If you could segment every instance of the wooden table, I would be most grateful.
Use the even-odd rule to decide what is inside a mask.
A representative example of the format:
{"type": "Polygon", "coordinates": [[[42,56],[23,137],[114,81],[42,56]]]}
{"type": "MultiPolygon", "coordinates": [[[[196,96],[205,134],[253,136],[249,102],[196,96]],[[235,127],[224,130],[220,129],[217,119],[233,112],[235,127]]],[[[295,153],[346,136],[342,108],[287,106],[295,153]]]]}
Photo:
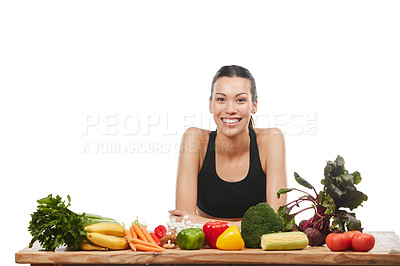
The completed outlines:
{"type": "Polygon", "coordinates": [[[39,247],[35,245],[32,249],[26,248],[15,254],[16,263],[24,264],[39,265],[90,265],[125,264],[139,264],[143,265],[156,264],[219,264],[262,264],[305,265],[309,264],[320,265],[400,265],[400,238],[393,232],[368,232],[375,236],[376,242],[374,249],[368,252],[357,252],[353,251],[339,252],[332,252],[326,246],[316,247],[308,247],[304,250],[284,251],[264,251],[260,249],[245,249],[238,251],[224,251],[215,249],[203,248],[199,250],[180,250],[179,248],[167,250],[161,253],[145,252],[134,252],[130,250],[112,251],[68,251],[61,249],[54,252],[39,251],[39,247]]]}

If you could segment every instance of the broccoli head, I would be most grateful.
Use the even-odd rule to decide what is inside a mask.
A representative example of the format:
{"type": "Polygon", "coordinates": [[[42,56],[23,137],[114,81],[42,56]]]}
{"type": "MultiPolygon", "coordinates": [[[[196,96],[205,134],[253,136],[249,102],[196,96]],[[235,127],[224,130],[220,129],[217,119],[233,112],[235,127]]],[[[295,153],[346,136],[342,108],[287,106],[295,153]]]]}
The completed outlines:
{"type": "Polygon", "coordinates": [[[241,225],[241,234],[247,248],[259,248],[261,243],[261,236],[265,234],[283,231],[285,224],[281,218],[273,209],[268,203],[263,202],[249,208],[245,213],[242,220],[241,225]]]}

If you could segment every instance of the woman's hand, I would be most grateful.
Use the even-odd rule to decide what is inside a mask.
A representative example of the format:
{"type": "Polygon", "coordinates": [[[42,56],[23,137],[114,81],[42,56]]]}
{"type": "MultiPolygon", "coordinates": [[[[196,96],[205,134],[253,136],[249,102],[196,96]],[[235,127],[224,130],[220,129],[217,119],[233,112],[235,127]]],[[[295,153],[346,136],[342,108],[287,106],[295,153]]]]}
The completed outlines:
{"type": "Polygon", "coordinates": [[[201,223],[198,218],[198,215],[192,214],[186,211],[180,210],[171,210],[169,211],[170,215],[169,218],[175,218],[177,222],[181,222],[182,221],[184,216],[188,216],[188,220],[192,222],[193,223],[201,223]]]}
{"type": "Polygon", "coordinates": [[[241,220],[239,221],[234,221],[221,218],[207,218],[200,216],[196,214],[193,214],[189,212],[181,210],[171,210],[169,211],[170,215],[170,219],[175,217],[176,222],[180,222],[182,221],[184,216],[188,215],[188,220],[195,224],[204,224],[210,221],[217,221],[215,220],[222,221],[226,221],[230,226],[235,225],[241,228],[241,220]]]}

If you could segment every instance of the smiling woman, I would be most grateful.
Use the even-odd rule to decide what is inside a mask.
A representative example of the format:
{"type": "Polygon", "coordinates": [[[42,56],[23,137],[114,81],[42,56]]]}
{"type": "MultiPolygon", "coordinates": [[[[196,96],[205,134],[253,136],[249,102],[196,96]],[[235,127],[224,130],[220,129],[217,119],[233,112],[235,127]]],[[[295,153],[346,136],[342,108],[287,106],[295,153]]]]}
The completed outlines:
{"type": "Polygon", "coordinates": [[[248,208],[261,202],[268,202],[275,210],[286,202],[286,197],[278,199],[275,193],[281,188],[286,186],[285,151],[283,134],[276,128],[259,129],[254,127],[254,123],[251,115],[256,113],[258,104],[256,87],[254,78],[247,69],[236,65],[222,67],[214,77],[209,102],[209,109],[212,114],[217,127],[216,131],[210,131],[192,127],[185,132],[182,140],[178,168],[176,194],[176,210],[170,211],[170,216],[179,221],[187,214],[192,222],[201,223],[216,219],[229,221],[231,225],[240,225],[241,219],[248,208]]]}

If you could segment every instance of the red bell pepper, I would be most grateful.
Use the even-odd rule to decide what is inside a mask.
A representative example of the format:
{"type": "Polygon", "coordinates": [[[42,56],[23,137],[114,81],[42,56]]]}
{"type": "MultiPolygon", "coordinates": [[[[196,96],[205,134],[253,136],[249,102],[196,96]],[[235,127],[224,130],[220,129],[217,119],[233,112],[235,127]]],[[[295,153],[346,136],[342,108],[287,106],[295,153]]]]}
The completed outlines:
{"type": "Polygon", "coordinates": [[[150,235],[157,244],[157,245],[161,247],[160,238],[158,238],[158,236],[153,232],[148,233],[150,234],[150,235]]]}
{"type": "Polygon", "coordinates": [[[205,235],[205,239],[208,245],[212,248],[217,248],[216,245],[217,239],[229,226],[227,222],[221,221],[212,221],[205,223],[203,226],[203,231],[205,235]]]}

